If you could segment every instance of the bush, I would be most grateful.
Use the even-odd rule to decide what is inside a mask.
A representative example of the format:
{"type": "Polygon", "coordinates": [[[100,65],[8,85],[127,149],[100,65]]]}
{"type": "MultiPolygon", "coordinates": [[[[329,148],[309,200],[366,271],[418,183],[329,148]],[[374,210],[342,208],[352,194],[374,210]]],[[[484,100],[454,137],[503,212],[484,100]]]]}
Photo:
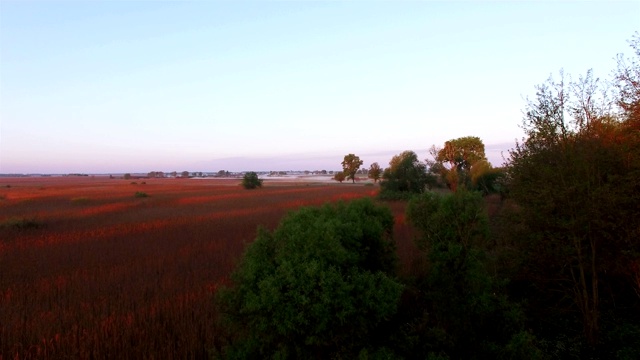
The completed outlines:
{"type": "Polygon", "coordinates": [[[248,172],[243,176],[242,185],[245,189],[254,189],[262,186],[263,180],[259,179],[257,173],[253,172],[248,172]]]}
{"type": "Polygon", "coordinates": [[[303,208],[287,216],[273,232],[260,229],[257,238],[248,248],[239,267],[232,276],[235,287],[218,291],[217,298],[223,324],[231,335],[229,343],[223,345],[223,356],[230,358],[333,358],[337,357],[354,358],[364,349],[378,348],[382,345],[373,341],[374,335],[396,311],[402,287],[393,276],[396,263],[394,247],[391,238],[393,218],[388,208],[375,206],[370,199],[360,199],[347,204],[326,205],[320,208],[303,208]]]}
{"type": "Polygon", "coordinates": [[[0,223],[0,229],[13,229],[17,230],[36,229],[45,225],[34,218],[10,218],[0,223]]]}
{"type": "Polygon", "coordinates": [[[150,196],[147,193],[139,191],[137,191],[134,196],[137,198],[145,198],[150,196]]]}
{"type": "Polygon", "coordinates": [[[75,204],[85,204],[89,202],[91,200],[87,197],[76,197],[71,199],[71,202],[75,204]]]}

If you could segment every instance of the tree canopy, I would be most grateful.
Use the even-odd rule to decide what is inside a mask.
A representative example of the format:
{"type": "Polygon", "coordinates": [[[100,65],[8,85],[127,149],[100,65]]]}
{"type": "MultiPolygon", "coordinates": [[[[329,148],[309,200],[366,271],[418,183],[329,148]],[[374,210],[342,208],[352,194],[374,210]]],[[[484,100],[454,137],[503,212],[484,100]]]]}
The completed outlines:
{"type": "Polygon", "coordinates": [[[368,177],[372,179],[376,182],[380,179],[384,170],[381,168],[377,162],[373,162],[370,166],[368,173],[368,177]]]}
{"type": "Polygon", "coordinates": [[[231,358],[328,358],[339,357],[356,358],[361,351],[372,346],[370,335],[395,313],[403,286],[394,279],[395,253],[391,235],[393,228],[393,218],[388,208],[376,206],[369,198],[324,206],[320,208],[303,208],[287,216],[273,232],[260,230],[256,239],[248,248],[237,271],[232,275],[234,287],[219,292],[218,301],[226,325],[235,336],[225,349],[225,356],[231,358]]]}
{"type": "Polygon", "coordinates": [[[258,174],[254,172],[247,172],[243,177],[242,184],[245,189],[254,189],[262,186],[263,180],[259,179],[258,174]]]}
{"type": "Polygon", "coordinates": [[[484,145],[482,141],[479,137],[471,136],[468,136],[446,141],[443,148],[439,149],[432,147],[431,153],[434,158],[434,164],[438,171],[451,190],[456,191],[459,185],[467,187],[470,183],[470,172],[473,166],[480,162],[487,162],[484,145]]]}
{"type": "Polygon", "coordinates": [[[630,311],[619,307],[629,287],[621,286],[620,282],[632,284],[640,272],[628,271],[639,263],[640,213],[640,132],[636,110],[640,99],[634,95],[640,83],[640,72],[637,68],[620,70],[615,78],[622,82],[617,101],[610,100],[603,83],[590,71],[584,76],[572,81],[561,72],[559,80],[550,79],[537,87],[536,97],[528,102],[523,122],[526,138],[511,151],[508,165],[509,193],[518,204],[520,218],[526,230],[523,244],[530,254],[526,259],[527,268],[534,272],[535,284],[540,294],[545,294],[549,311],[539,317],[566,316],[567,299],[571,300],[569,308],[579,317],[585,343],[592,351],[601,345],[603,328],[616,328],[619,324],[601,321],[605,311],[610,322],[616,316],[626,317],[630,311]],[[619,109],[612,106],[617,102],[619,109]]]}
{"type": "Polygon", "coordinates": [[[383,173],[383,180],[381,184],[382,189],[381,194],[405,193],[409,194],[422,193],[425,189],[427,181],[426,166],[424,163],[420,162],[416,153],[412,151],[405,151],[400,154],[393,156],[389,163],[389,167],[383,173]]]}
{"type": "Polygon", "coordinates": [[[358,170],[363,163],[363,161],[357,156],[353,154],[349,154],[345,156],[342,162],[343,172],[345,174],[346,178],[352,180],[353,183],[355,183],[355,176],[358,170]]]}

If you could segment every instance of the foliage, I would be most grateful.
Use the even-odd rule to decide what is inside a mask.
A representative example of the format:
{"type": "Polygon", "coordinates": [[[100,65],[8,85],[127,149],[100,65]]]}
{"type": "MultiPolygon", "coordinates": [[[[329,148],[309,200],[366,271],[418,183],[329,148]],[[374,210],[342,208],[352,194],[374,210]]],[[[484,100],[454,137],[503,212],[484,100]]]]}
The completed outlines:
{"type": "Polygon", "coordinates": [[[425,304],[422,309],[423,313],[416,316],[412,329],[422,329],[417,335],[410,332],[406,336],[419,336],[425,340],[421,351],[426,354],[446,354],[447,358],[519,358],[524,354],[529,358],[540,357],[533,336],[524,330],[524,317],[519,307],[508,300],[501,286],[501,281],[493,277],[488,270],[486,253],[489,248],[488,222],[481,195],[476,192],[468,192],[463,190],[453,194],[444,195],[428,192],[413,198],[407,206],[407,219],[422,232],[417,241],[419,248],[423,250],[428,258],[427,276],[418,286],[419,293],[425,294],[418,300],[425,304]]]}
{"type": "Polygon", "coordinates": [[[472,165],[469,172],[470,182],[470,190],[479,191],[484,195],[496,193],[503,193],[503,187],[502,183],[505,176],[505,171],[501,168],[493,168],[489,162],[485,160],[481,160],[472,165]]]}
{"type": "Polygon", "coordinates": [[[373,162],[370,166],[368,173],[368,177],[374,180],[374,183],[378,181],[381,177],[384,170],[381,168],[377,162],[373,162]]]}
{"type": "Polygon", "coordinates": [[[123,177],[126,181],[127,180],[131,179],[131,174],[129,173],[125,173],[123,177]]]}
{"type": "Polygon", "coordinates": [[[431,164],[433,169],[438,171],[443,180],[451,190],[456,191],[459,186],[470,188],[471,182],[471,177],[470,173],[473,166],[480,162],[485,162],[487,165],[484,144],[480,138],[472,136],[468,136],[446,141],[443,148],[439,149],[434,146],[431,148],[430,152],[434,159],[433,163],[431,164]]]}
{"type": "Polygon", "coordinates": [[[395,312],[402,288],[394,278],[395,256],[391,234],[394,219],[387,208],[375,206],[370,199],[362,199],[346,204],[326,205],[320,208],[304,208],[288,215],[272,233],[261,228],[255,241],[249,246],[239,267],[232,276],[235,287],[220,291],[218,299],[225,323],[233,337],[224,354],[231,358],[329,358],[337,356],[352,358],[371,345],[378,346],[371,338],[395,312]]]}
{"type": "Polygon", "coordinates": [[[411,151],[405,151],[400,154],[393,157],[389,163],[389,167],[384,171],[380,195],[383,198],[406,198],[413,194],[422,193],[425,189],[427,181],[426,165],[420,162],[415,152],[411,151]]]}
{"type": "Polygon", "coordinates": [[[146,193],[144,192],[138,191],[133,195],[137,198],[145,198],[150,196],[146,193]]]}
{"type": "Polygon", "coordinates": [[[86,197],[82,196],[84,197],[77,197],[71,198],[71,202],[75,204],[86,204],[90,202],[90,199],[87,197],[86,197]]]}
{"type": "MultiPolygon", "coordinates": [[[[528,235],[524,240],[527,261],[523,276],[533,278],[537,297],[546,303],[539,305],[537,317],[546,318],[563,314],[569,308],[582,329],[582,338],[587,345],[588,352],[603,348],[603,311],[615,313],[622,311],[620,305],[628,299],[629,287],[617,283],[633,283],[633,263],[639,259],[640,210],[640,134],[636,114],[638,98],[634,98],[633,86],[637,86],[639,78],[632,79],[633,71],[625,71],[617,76],[618,80],[628,79],[629,83],[621,86],[619,96],[620,112],[611,111],[613,104],[599,79],[590,72],[576,81],[567,80],[562,72],[559,82],[552,79],[537,87],[536,98],[528,103],[523,122],[526,138],[511,151],[508,169],[509,192],[520,208],[520,217],[528,235]]],[[[628,316],[639,317],[640,308],[624,309],[628,316]]]]}
{"type": "Polygon", "coordinates": [[[347,179],[351,179],[355,184],[355,176],[363,162],[359,157],[353,154],[349,154],[345,156],[342,162],[343,172],[347,179]]]}
{"type": "Polygon", "coordinates": [[[263,182],[263,180],[259,179],[257,173],[253,172],[248,172],[244,174],[242,182],[242,186],[246,189],[254,189],[262,186],[263,182]]]}
{"type": "Polygon", "coordinates": [[[35,229],[40,228],[44,226],[44,224],[35,218],[17,217],[13,217],[0,222],[0,229],[7,229],[22,230],[35,229]]]}
{"type": "Polygon", "coordinates": [[[618,95],[616,101],[617,105],[622,109],[624,115],[630,123],[637,129],[640,123],[640,34],[637,31],[629,42],[630,46],[633,50],[635,58],[627,59],[620,53],[617,58],[617,68],[614,75],[614,84],[617,90],[618,95]]]}
{"type": "Polygon", "coordinates": [[[334,175],[333,179],[341,183],[345,180],[346,176],[345,176],[344,172],[336,172],[334,175]]]}

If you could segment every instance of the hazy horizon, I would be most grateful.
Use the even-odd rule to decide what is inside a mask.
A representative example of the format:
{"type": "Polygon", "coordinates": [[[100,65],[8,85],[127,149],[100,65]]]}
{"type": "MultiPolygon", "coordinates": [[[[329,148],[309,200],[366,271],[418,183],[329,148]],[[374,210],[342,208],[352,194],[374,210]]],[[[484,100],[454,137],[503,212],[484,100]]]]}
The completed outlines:
{"type": "Polygon", "coordinates": [[[561,69],[577,78],[591,68],[600,78],[607,78],[614,66],[616,53],[630,53],[627,42],[638,28],[640,2],[355,2],[351,1],[283,2],[213,2],[1,1],[0,6],[0,173],[111,173],[161,171],[338,170],[344,154],[358,154],[367,168],[374,161],[385,167],[394,154],[411,149],[424,161],[431,145],[441,146],[449,139],[476,135],[484,141],[489,161],[497,167],[523,133],[519,127],[526,97],[534,95],[536,86],[561,69]]]}

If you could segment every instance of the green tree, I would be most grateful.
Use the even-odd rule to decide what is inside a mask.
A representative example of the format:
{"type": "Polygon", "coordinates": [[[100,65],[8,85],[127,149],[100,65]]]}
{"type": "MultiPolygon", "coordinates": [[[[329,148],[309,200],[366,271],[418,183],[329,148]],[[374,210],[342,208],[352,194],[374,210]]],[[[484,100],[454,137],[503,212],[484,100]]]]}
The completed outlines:
{"type": "Polygon", "coordinates": [[[489,162],[485,160],[480,160],[473,164],[469,170],[470,188],[472,190],[479,191],[486,195],[494,193],[503,193],[502,182],[505,175],[504,169],[500,168],[493,168],[489,162]]]}
{"type": "Polygon", "coordinates": [[[347,179],[351,179],[355,184],[355,176],[358,170],[363,163],[363,161],[357,156],[353,154],[348,154],[347,156],[346,154],[342,163],[343,171],[347,179]]]}
{"type": "Polygon", "coordinates": [[[451,190],[456,191],[459,185],[468,186],[470,182],[469,172],[474,164],[480,161],[486,161],[485,150],[483,142],[479,137],[469,136],[446,141],[443,148],[439,149],[432,147],[431,152],[436,163],[440,164],[439,169],[443,178],[451,190]]]}
{"type": "Polygon", "coordinates": [[[319,208],[303,208],[287,216],[273,232],[260,229],[257,238],[248,248],[238,268],[232,276],[234,287],[218,291],[217,298],[224,324],[232,336],[223,351],[226,358],[356,358],[365,349],[378,347],[374,340],[384,327],[385,323],[395,312],[403,286],[394,279],[395,253],[392,238],[393,218],[388,208],[376,206],[370,199],[361,199],[347,203],[329,204],[319,208]]]}
{"type": "Polygon", "coordinates": [[[389,163],[389,167],[384,170],[383,177],[381,184],[381,196],[385,197],[404,196],[403,194],[409,194],[422,193],[425,189],[427,181],[426,165],[420,162],[415,152],[411,151],[405,151],[400,154],[393,157],[389,163]]]}
{"type": "Polygon", "coordinates": [[[345,180],[346,176],[345,176],[344,172],[335,172],[334,177],[333,176],[334,180],[335,180],[341,183],[345,180]]]}
{"type": "Polygon", "coordinates": [[[125,180],[128,180],[132,178],[131,174],[129,173],[125,173],[123,177],[125,180]]]}
{"type": "Polygon", "coordinates": [[[242,186],[246,189],[254,189],[262,186],[263,180],[259,179],[258,174],[254,172],[248,172],[244,174],[242,182],[242,186]]]}
{"type": "Polygon", "coordinates": [[[408,337],[417,336],[423,339],[423,356],[445,353],[448,358],[520,358],[521,354],[526,354],[526,359],[540,357],[540,353],[533,344],[533,336],[525,331],[523,313],[519,307],[507,299],[500,280],[493,277],[489,271],[487,253],[490,247],[488,219],[480,193],[462,190],[452,194],[444,195],[428,192],[412,198],[407,207],[407,220],[421,231],[416,244],[428,256],[426,278],[418,284],[417,292],[424,295],[417,300],[423,303],[422,314],[417,314],[410,329],[422,329],[418,334],[409,332],[408,337]]]}
{"type": "Polygon", "coordinates": [[[376,182],[381,178],[383,170],[379,165],[377,162],[375,162],[371,164],[371,165],[368,172],[368,177],[372,179],[376,182]]]}

